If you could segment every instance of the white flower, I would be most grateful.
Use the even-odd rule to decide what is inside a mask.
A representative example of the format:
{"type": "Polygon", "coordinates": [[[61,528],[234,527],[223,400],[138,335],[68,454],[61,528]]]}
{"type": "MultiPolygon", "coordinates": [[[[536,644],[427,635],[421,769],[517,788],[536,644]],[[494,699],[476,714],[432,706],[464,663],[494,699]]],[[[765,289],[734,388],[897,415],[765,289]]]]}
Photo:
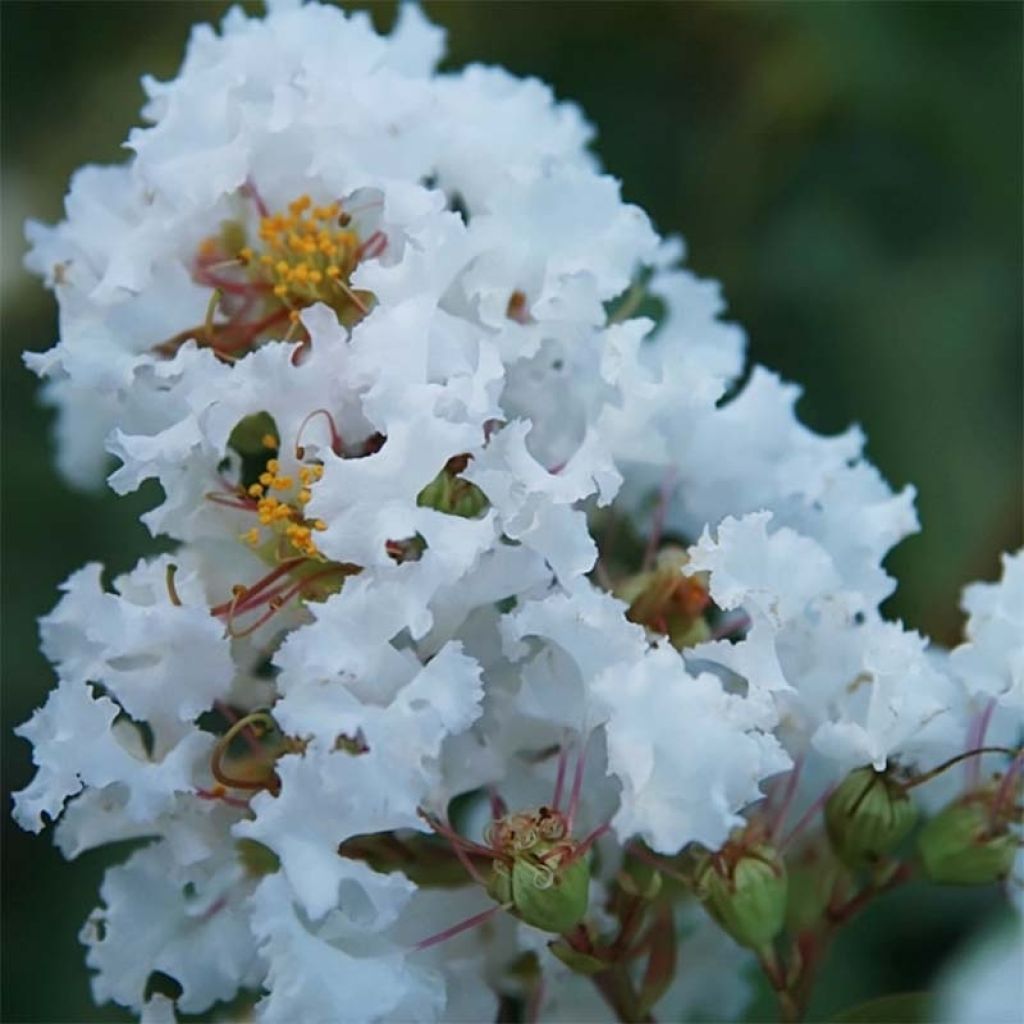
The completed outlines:
{"type": "MultiPolygon", "coordinates": [[[[62,224],[29,226],[29,265],[58,295],[61,340],[27,359],[57,409],[61,467],[77,483],[95,482],[115,456],[110,486],[121,495],[155,479],[165,496],[143,521],[179,546],[103,587],[98,564],[78,571],[41,630],[60,682],[19,734],[33,743],[37,776],[15,799],[15,819],[32,831],[59,817],[55,839],[66,856],[129,838],[151,842],[109,873],[85,934],[96,994],[162,1022],[258,987],[261,1021],[492,1019],[500,993],[569,1020],[592,1013],[599,993],[547,951],[551,937],[515,918],[489,873],[507,849],[473,847],[475,885],[440,889],[466,873],[443,823],[450,809],[467,842],[486,843],[485,817],[541,807],[564,817],[568,845],[595,839],[586,923],[595,936],[616,926],[607,906],[632,839],[672,856],[692,842],[716,849],[754,813],[764,782],[815,750],[836,769],[917,759],[956,745],[985,697],[1011,709],[1021,702],[1021,557],[1008,561],[1002,585],[968,591],[969,641],[950,657],[963,689],[923,639],[878,614],[893,585],[881,560],[915,526],[912,489],[895,495],[865,459],[859,430],[823,439],[795,419],[798,389],[756,366],[743,386],[744,336],[723,317],[719,288],[680,269],[682,243],[662,240],[587,150],[591,128],[543,84],[479,66],[438,76],[444,34],[408,5],[389,38],[331,5],[274,3],[264,19],[229,11],[220,31],[197,27],[177,78],[147,82],[146,126],[131,132],[126,165],[82,170],[73,180],[62,224]],[[698,645],[686,648],[657,606],[680,596],[658,553],[661,533],[689,552],[685,579],[698,645]],[[176,1007],[146,991],[153,970],[182,986],[176,1007]],[[616,521],[648,551],[620,556],[612,542],[616,521]],[[652,585],[650,616],[614,595],[652,585]],[[495,914],[472,934],[457,924],[491,908],[495,914]],[[657,318],[633,316],[644,297],[661,303],[657,318]]],[[[665,1003],[673,1013],[741,1012],[743,963],[697,926],[665,1003]],[[717,968],[686,976],[695,959],[717,968]]]]}

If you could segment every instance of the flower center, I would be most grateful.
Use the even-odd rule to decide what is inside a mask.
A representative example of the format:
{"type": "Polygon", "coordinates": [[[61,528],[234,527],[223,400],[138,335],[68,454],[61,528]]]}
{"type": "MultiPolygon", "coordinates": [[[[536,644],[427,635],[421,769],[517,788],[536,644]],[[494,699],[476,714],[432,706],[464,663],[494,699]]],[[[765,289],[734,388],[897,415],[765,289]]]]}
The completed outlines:
{"type": "MultiPolygon", "coordinates": [[[[255,525],[242,535],[243,539],[253,547],[259,549],[271,542],[276,559],[287,558],[296,554],[324,560],[316,545],[313,534],[326,529],[326,524],[320,519],[309,520],[305,516],[305,506],[311,500],[313,484],[323,476],[323,465],[300,465],[297,470],[298,484],[292,476],[281,474],[279,460],[271,457],[266,464],[266,469],[247,490],[248,497],[256,501],[255,510],[259,525],[255,525]]],[[[272,443],[274,439],[269,436],[264,440],[272,443]]]]}
{"type": "Polygon", "coordinates": [[[333,307],[343,321],[356,313],[363,316],[369,310],[365,300],[350,288],[348,281],[364,253],[359,235],[351,226],[351,219],[337,200],[326,206],[315,206],[307,194],[289,203],[288,212],[261,217],[258,233],[261,245],[255,249],[244,244],[234,253],[255,283],[269,286],[275,298],[292,312],[319,301],[333,307]]]}
{"type": "Polygon", "coordinates": [[[219,234],[202,240],[191,272],[196,283],[212,290],[205,323],[188,328],[154,347],[159,354],[171,356],[188,340],[213,349],[220,358],[233,361],[267,340],[309,341],[299,318],[301,310],[317,302],[331,306],[343,326],[352,327],[368,314],[375,298],[372,293],[351,288],[350,278],[362,260],[381,255],[388,243],[382,232],[375,230],[364,239],[340,200],[319,207],[305,194],[292,201],[284,212],[271,213],[253,188],[246,185],[241,194],[255,204],[258,215],[255,241],[249,238],[253,220],[245,216],[223,222],[219,234]]]}

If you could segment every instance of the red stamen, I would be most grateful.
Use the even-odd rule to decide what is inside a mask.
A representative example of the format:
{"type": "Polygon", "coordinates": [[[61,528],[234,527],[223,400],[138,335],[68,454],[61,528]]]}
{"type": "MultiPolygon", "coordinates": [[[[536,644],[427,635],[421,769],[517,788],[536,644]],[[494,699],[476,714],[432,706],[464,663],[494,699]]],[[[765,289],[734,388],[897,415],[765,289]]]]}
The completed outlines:
{"type": "Polygon", "coordinates": [[[413,947],[413,951],[421,951],[480,925],[501,911],[506,911],[512,908],[513,904],[507,903],[494,906],[419,942],[413,947]]]}
{"type": "Polygon", "coordinates": [[[318,408],[309,413],[302,422],[296,434],[295,449],[295,457],[301,461],[305,455],[305,449],[300,443],[303,432],[307,425],[313,417],[320,415],[326,418],[330,432],[331,442],[331,448],[335,455],[341,456],[343,452],[343,439],[338,430],[333,416],[326,408],[318,408]]]}
{"type": "Polygon", "coordinates": [[[244,498],[240,495],[229,495],[216,492],[209,492],[204,495],[205,499],[221,506],[244,511],[255,511],[258,507],[258,502],[254,499],[244,498]]]}
{"type": "MultiPolygon", "coordinates": [[[[974,734],[968,736],[967,747],[971,749],[983,746],[985,738],[997,701],[993,696],[973,723],[969,733],[974,734]]],[[[979,759],[971,759],[965,766],[966,781],[968,790],[973,790],[979,787],[981,763],[979,759]]]]}
{"type": "Polygon", "coordinates": [[[767,837],[770,841],[781,829],[784,824],[796,792],[804,761],[803,755],[796,760],[793,768],[788,775],[782,801],[767,830],[767,837]]]}
{"type": "Polygon", "coordinates": [[[723,623],[712,633],[712,639],[717,640],[726,639],[745,631],[751,627],[751,619],[743,612],[740,617],[723,623]]]}
{"type": "Polygon", "coordinates": [[[777,846],[777,850],[781,853],[790,843],[810,822],[825,804],[835,788],[837,784],[832,784],[811,804],[793,827],[777,846]]]}
{"type": "Polygon", "coordinates": [[[382,232],[378,230],[372,233],[358,248],[356,252],[357,261],[379,257],[386,250],[388,243],[387,236],[382,232]]]}
{"type": "Polygon", "coordinates": [[[654,509],[651,532],[644,554],[642,565],[642,571],[648,571],[653,566],[658,548],[663,534],[665,519],[676,477],[676,470],[673,466],[664,476],[659,492],[659,497],[654,509]]]}
{"type": "Polygon", "coordinates": [[[500,860],[505,858],[496,850],[469,840],[457,833],[452,826],[446,824],[434,816],[421,809],[418,813],[432,829],[455,846],[460,846],[465,851],[486,857],[491,860],[500,860]]]}
{"type": "Polygon", "coordinates": [[[241,604],[240,610],[244,611],[254,600],[256,596],[279,578],[307,560],[302,556],[297,556],[289,561],[281,563],[267,574],[251,587],[244,587],[229,600],[211,609],[211,614],[215,617],[221,617],[230,613],[232,608],[241,604]]]}
{"type": "Polygon", "coordinates": [[[552,809],[558,812],[561,803],[567,766],[568,752],[568,746],[564,743],[559,749],[557,773],[555,787],[552,802],[552,809]]]}
{"type": "Polygon", "coordinates": [[[270,212],[268,207],[255,184],[251,179],[247,179],[245,183],[240,187],[239,191],[242,196],[252,201],[256,207],[257,211],[261,217],[265,218],[270,216],[270,212]]]}
{"type": "Polygon", "coordinates": [[[573,824],[580,800],[584,771],[587,742],[584,741],[581,747],[574,774],[573,784],[566,816],[567,832],[571,834],[573,824]]]}
{"type": "Polygon", "coordinates": [[[492,820],[497,820],[505,816],[508,812],[507,805],[504,800],[492,785],[488,790],[492,820]]]}
{"type": "Polygon", "coordinates": [[[218,793],[201,788],[197,788],[195,793],[200,799],[207,800],[219,800],[233,807],[246,810],[250,809],[247,801],[235,798],[222,793],[218,793]]]}

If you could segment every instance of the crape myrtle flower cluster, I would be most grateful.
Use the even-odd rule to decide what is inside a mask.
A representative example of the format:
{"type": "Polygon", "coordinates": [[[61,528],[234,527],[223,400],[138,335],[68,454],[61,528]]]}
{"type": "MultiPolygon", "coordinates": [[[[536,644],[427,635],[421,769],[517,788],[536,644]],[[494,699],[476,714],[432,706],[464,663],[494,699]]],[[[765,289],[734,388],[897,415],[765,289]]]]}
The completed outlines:
{"type": "Polygon", "coordinates": [[[917,525],[910,488],[895,494],[864,457],[861,432],[819,437],[795,419],[798,388],[745,361],[743,332],[725,321],[718,287],[681,268],[682,243],[660,237],[588,150],[591,127],[541,83],[482,66],[436,74],[444,34],[407,6],[389,37],[331,6],[273,3],[264,19],[230,10],[219,31],[196,27],[177,79],[144,82],[148,99],[126,163],[77,172],[59,225],[29,224],[30,263],[60,302],[60,342],[27,358],[56,410],[60,466],[74,484],[108,483],[121,495],[156,479],[164,498],[143,520],[176,548],[107,583],[97,563],[74,572],[40,630],[58,685],[19,734],[33,744],[37,775],[15,798],[16,821],[35,832],[51,821],[64,855],[130,839],[135,851],[108,872],[83,933],[95,996],[161,1021],[231,1001],[267,1021],[486,1020],[508,1011],[534,1021],[739,1016],[750,994],[744,972],[759,960],[791,1017],[799,1014],[831,928],[910,870],[892,851],[927,813],[914,865],[938,883],[996,882],[1011,874],[1019,821],[1019,725],[1024,695],[1024,556],[1007,557],[1002,581],[967,590],[968,642],[947,654],[878,612],[894,586],[881,561],[917,525]]]}

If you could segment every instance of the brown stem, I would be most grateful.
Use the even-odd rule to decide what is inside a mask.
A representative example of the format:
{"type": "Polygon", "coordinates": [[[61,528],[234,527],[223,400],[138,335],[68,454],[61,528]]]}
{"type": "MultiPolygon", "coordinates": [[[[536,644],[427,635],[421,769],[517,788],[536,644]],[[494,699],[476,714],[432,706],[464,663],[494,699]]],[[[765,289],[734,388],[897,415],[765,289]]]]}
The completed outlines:
{"type": "Polygon", "coordinates": [[[624,1024],[654,1024],[654,1018],[649,1012],[641,1015],[638,997],[626,968],[620,964],[614,964],[608,969],[592,976],[594,984],[615,1014],[618,1020],[624,1024]]]}

